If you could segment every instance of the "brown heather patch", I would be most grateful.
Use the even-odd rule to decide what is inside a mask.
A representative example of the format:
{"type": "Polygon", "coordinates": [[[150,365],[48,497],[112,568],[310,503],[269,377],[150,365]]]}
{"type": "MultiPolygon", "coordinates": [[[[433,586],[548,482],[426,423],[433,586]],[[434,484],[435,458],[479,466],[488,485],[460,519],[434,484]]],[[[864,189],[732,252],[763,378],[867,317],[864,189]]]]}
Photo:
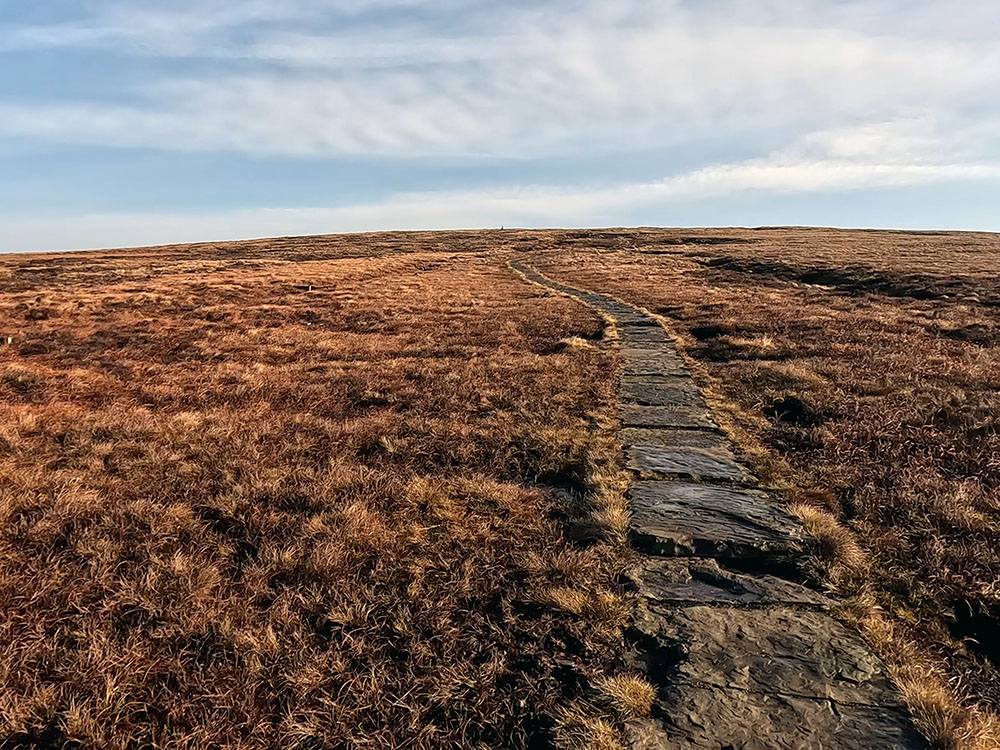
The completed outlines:
{"type": "Polygon", "coordinates": [[[693,360],[696,376],[708,390],[721,423],[738,438],[759,475],[785,490],[809,529],[821,539],[824,552],[815,567],[827,586],[846,598],[844,616],[855,621],[885,658],[925,732],[941,747],[984,748],[1000,747],[1000,470],[1000,236],[968,233],[905,233],[793,229],[763,230],[628,230],[552,233],[538,237],[531,263],[560,281],[614,295],[662,316],[693,360]]]}
{"type": "Polygon", "coordinates": [[[629,610],[612,585],[625,554],[617,445],[609,434],[613,362],[598,341],[603,324],[583,307],[525,284],[507,270],[495,236],[469,233],[321,238],[0,259],[0,332],[15,339],[0,348],[0,663],[0,747],[616,747],[618,719],[587,687],[613,674],[629,610]],[[613,534],[576,533],[594,514],[613,534]]]}
{"type": "Polygon", "coordinates": [[[722,425],[735,435],[759,474],[781,489],[824,547],[814,569],[884,658],[927,735],[942,747],[1000,747],[997,621],[1000,616],[1000,395],[1000,238],[987,234],[855,232],[823,230],[643,230],[398,233],[271,240],[0,258],[0,643],[0,746],[339,747],[616,747],[622,714],[641,713],[643,688],[614,669],[628,609],[611,584],[624,559],[628,515],[613,435],[611,368],[596,316],[561,296],[530,287],[503,267],[509,257],[520,257],[562,281],[616,295],[663,317],[688,355],[722,425]]]}

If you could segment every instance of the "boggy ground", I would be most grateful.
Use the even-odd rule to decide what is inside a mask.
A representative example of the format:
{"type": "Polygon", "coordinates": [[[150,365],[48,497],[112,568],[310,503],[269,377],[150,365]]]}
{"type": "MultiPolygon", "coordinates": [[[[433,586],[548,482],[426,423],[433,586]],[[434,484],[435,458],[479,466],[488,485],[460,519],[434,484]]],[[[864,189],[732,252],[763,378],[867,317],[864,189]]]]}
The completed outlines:
{"type": "Polygon", "coordinates": [[[149,747],[615,747],[616,722],[650,701],[643,683],[615,670],[628,610],[612,584],[624,561],[624,544],[573,542],[570,520],[604,498],[604,520],[622,530],[622,508],[616,505],[617,447],[609,430],[614,361],[599,345],[603,325],[592,312],[562,297],[546,295],[511,274],[481,236],[389,235],[0,258],[0,541],[0,748],[149,747]]]}
{"type": "Polygon", "coordinates": [[[892,668],[923,729],[942,746],[997,747],[1000,700],[1000,278],[1000,235],[963,233],[910,233],[788,229],[754,230],[631,230],[551,234],[531,242],[530,263],[561,281],[617,296],[662,316],[695,362],[698,380],[710,389],[718,415],[742,443],[759,476],[787,490],[788,500],[825,544],[816,572],[821,581],[848,600],[843,616],[855,619],[892,668]]]}

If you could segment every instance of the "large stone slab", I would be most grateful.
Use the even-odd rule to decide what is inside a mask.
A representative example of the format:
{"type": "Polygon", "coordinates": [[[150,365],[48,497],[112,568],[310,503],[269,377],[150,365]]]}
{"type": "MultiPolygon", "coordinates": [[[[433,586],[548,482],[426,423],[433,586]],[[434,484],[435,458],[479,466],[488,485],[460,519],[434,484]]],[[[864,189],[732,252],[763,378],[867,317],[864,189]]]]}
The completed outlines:
{"type": "Polygon", "coordinates": [[[715,559],[687,558],[645,558],[629,575],[637,591],[640,607],[652,613],[664,614],[681,605],[701,604],[710,605],[787,605],[818,608],[826,608],[830,602],[826,597],[797,583],[773,576],[762,574],[752,576],[724,568],[715,559]]]}
{"type": "Polygon", "coordinates": [[[727,438],[714,432],[671,429],[626,428],[621,431],[621,439],[625,449],[628,468],[643,478],[650,478],[671,476],[735,482],[752,482],[754,477],[747,469],[736,461],[727,438]]]}
{"type": "Polygon", "coordinates": [[[723,691],[737,690],[746,693],[792,696],[839,703],[899,708],[900,702],[883,666],[856,631],[849,630],[827,613],[810,609],[693,606],[671,610],[666,614],[642,612],[634,625],[645,637],[646,656],[662,667],[669,666],[669,682],[694,684],[723,691]]]}
{"type": "Polygon", "coordinates": [[[623,402],[658,406],[694,405],[703,403],[700,392],[690,378],[651,376],[634,377],[625,376],[620,380],[619,397],[623,402]]]}
{"type": "Polygon", "coordinates": [[[763,492],[677,481],[637,481],[628,491],[631,514],[631,532],[635,546],[649,554],[676,555],[755,560],[765,559],[775,564],[785,560],[793,560],[802,554],[806,544],[801,526],[763,492]]]}
{"type": "Polygon", "coordinates": [[[651,349],[660,349],[667,350],[673,347],[673,343],[670,337],[661,327],[639,326],[622,327],[619,332],[619,336],[622,348],[651,349]]]}
{"type": "Polygon", "coordinates": [[[753,694],[740,691],[722,691],[682,682],[672,688],[666,701],[657,709],[667,715],[663,721],[652,719],[631,721],[626,727],[626,741],[631,750],[796,750],[925,750],[929,746],[912,728],[908,714],[901,708],[860,705],[843,705],[795,696],[753,694]]]}
{"type": "Polygon", "coordinates": [[[585,292],[567,286],[566,291],[581,300],[607,313],[606,308],[609,300],[601,295],[585,292]]]}
{"type": "Polygon", "coordinates": [[[637,349],[623,348],[621,352],[623,367],[623,376],[673,376],[690,377],[682,358],[672,350],[661,351],[654,349],[637,349]]]}
{"type": "Polygon", "coordinates": [[[619,326],[658,326],[657,321],[635,310],[624,309],[615,307],[609,307],[604,310],[614,318],[619,326]]]}
{"type": "Polygon", "coordinates": [[[619,412],[623,427],[668,428],[712,429],[717,427],[706,406],[699,404],[678,404],[667,406],[658,406],[622,403],[619,407],[619,412]]]}

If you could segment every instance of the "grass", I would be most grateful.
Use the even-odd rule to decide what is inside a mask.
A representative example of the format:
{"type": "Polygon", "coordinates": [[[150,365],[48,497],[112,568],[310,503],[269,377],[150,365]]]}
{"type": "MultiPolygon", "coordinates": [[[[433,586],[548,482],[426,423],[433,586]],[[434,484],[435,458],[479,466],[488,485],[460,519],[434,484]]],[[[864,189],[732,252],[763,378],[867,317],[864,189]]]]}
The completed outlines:
{"type": "Polygon", "coordinates": [[[885,660],[927,735],[940,747],[987,748],[1000,746],[1000,325],[1000,237],[984,234],[798,230],[504,231],[354,235],[0,258],[0,643],[0,747],[619,747],[621,723],[649,711],[650,687],[618,666],[630,604],[614,584],[627,559],[627,508],[614,428],[613,362],[600,318],[568,299],[527,284],[505,266],[516,257],[565,282],[621,297],[662,317],[689,357],[720,423],[735,437],[757,474],[776,487],[823,545],[812,570],[885,660]]]}
{"type": "Polygon", "coordinates": [[[620,526],[622,507],[611,418],[613,360],[601,340],[603,323],[585,308],[525,284],[483,249],[490,240],[399,235],[0,258],[0,332],[14,339],[0,351],[0,654],[0,747],[614,747],[622,718],[596,695],[595,684],[615,676],[628,609],[613,583],[626,554],[619,538],[573,532],[598,510],[620,526]]]}
{"type": "Polygon", "coordinates": [[[825,553],[815,561],[816,575],[848,602],[843,615],[856,623],[885,658],[925,731],[942,747],[997,747],[1000,687],[1000,451],[1000,236],[968,233],[907,233],[790,229],[757,230],[636,230],[551,234],[537,240],[533,262],[541,270],[565,282],[617,296],[660,315],[682,343],[725,426],[735,435],[760,476],[786,491],[790,504],[821,542],[825,553]]]}

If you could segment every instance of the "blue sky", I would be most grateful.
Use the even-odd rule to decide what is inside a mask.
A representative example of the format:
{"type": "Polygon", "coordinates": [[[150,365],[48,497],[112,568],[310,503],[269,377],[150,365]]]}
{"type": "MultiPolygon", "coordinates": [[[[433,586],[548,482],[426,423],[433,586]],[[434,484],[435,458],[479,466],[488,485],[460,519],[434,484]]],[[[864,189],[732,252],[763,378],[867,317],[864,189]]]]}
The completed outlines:
{"type": "Polygon", "coordinates": [[[358,230],[511,226],[704,225],[806,224],[1000,230],[1000,4],[986,0],[546,0],[225,0],[0,0],[0,251],[66,249],[358,230]]]}

